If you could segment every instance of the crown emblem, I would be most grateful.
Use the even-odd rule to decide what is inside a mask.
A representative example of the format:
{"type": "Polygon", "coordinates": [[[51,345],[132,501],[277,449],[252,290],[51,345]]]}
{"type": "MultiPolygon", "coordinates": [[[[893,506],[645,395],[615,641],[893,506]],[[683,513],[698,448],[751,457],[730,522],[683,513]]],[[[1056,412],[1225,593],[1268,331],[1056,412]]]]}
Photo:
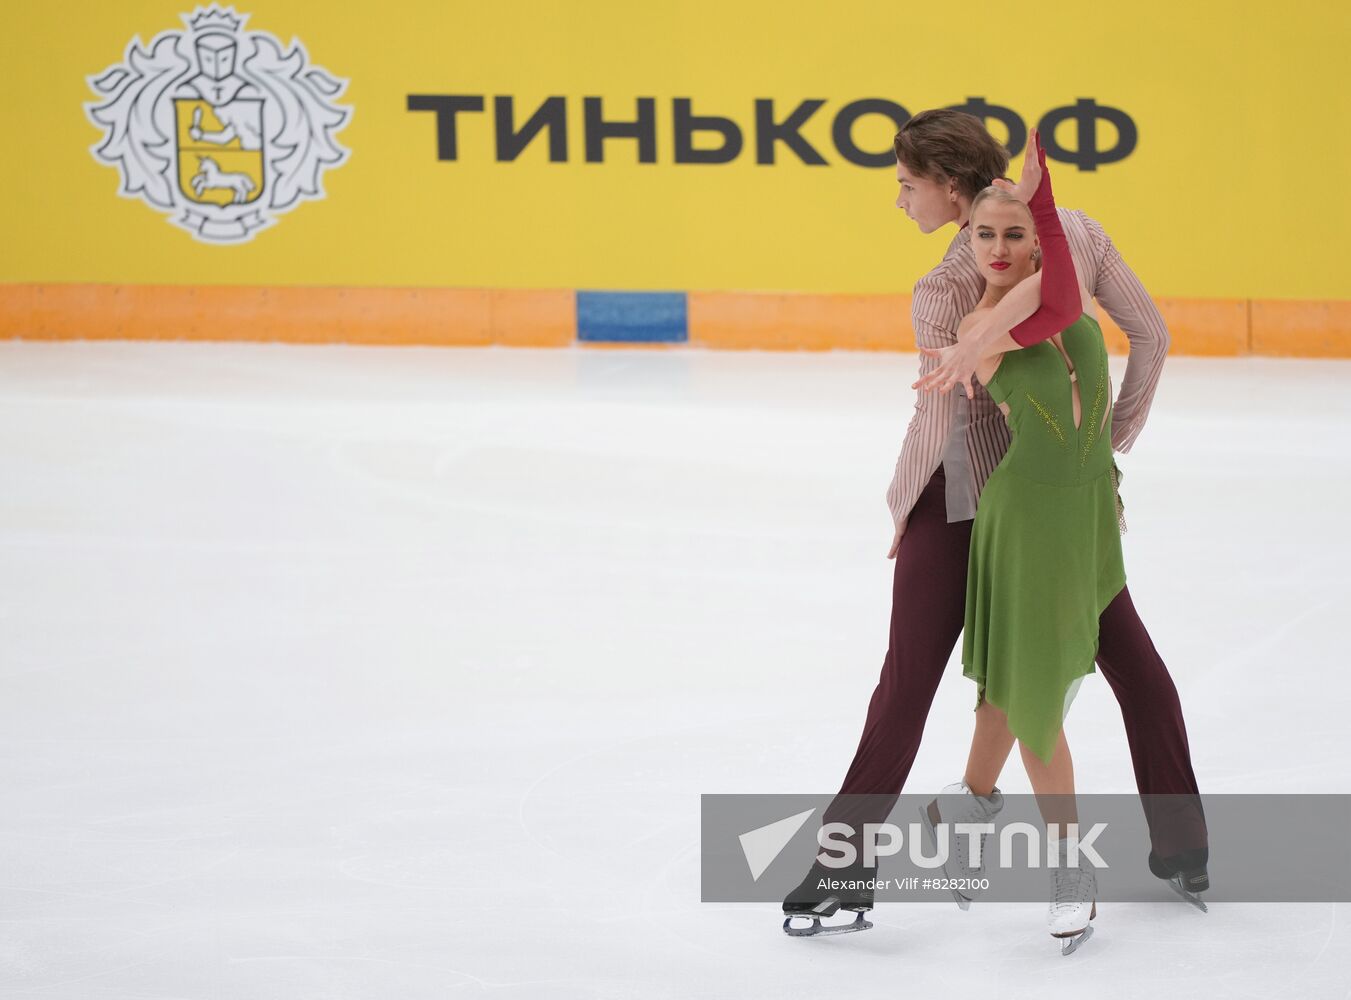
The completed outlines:
{"type": "Polygon", "coordinates": [[[87,117],[103,135],[90,151],[98,161],[121,172],[120,196],[142,200],[200,241],[220,245],[245,242],[303,202],[324,199],[323,174],[345,163],[349,153],[335,137],[351,118],[352,108],[335,103],[349,83],[310,63],[304,45],[293,39],[288,47],[269,32],[242,30],[250,15],[213,3],[181,16],[187,30],[165,30],[144,45],[137,36],[128,43],[123,61],[87,79],[98,98],[84,105],[87,117]]]}
{"type": "Polygon", "coordinates": [[[183,15],[183,19],[194,32],[200,32],[210,30],[224,31],[233,33],[241,29],[248,16],[237,16],[233,8],[222,8],[213,2],[208,8],[199,7],[190,15],[183,15]]]}

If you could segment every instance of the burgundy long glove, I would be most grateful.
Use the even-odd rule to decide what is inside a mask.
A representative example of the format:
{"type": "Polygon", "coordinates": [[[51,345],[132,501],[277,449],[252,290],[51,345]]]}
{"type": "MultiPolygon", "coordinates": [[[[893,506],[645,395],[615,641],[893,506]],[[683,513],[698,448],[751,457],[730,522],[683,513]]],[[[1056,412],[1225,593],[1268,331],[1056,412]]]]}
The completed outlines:
{"type": "Polygon", "coordinates": [[[1035,151],[1042,170],[1041,180],[1028,205],[1036,227],[1042,253],[1041,284],[1041,302],[1037,311],[1009,331],[1012,339],[1025,347],[1044,341],[1069,326],[1082,312],[1082,301],[1077,278],[1067,239],[1057,213],[1044,151],[1038,134],[1034,132],[1035,151]]]}

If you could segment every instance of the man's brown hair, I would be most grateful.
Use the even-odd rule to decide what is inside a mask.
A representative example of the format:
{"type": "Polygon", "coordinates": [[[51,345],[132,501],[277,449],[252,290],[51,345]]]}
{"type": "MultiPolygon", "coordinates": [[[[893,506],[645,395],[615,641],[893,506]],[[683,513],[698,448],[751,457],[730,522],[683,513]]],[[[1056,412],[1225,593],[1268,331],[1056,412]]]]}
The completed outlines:
{"type": "Polygon", "coordinates": [[[995,179],[1004,176],[1009,164],[1009,152],[988,131],[981,120],[965,112],[947,109],[931,109],[915,115],[900,128],[894,139],[895,153],[901,164],[921,176],[939,182],[951,177],[962,194],[973,199],[995,179]]]}

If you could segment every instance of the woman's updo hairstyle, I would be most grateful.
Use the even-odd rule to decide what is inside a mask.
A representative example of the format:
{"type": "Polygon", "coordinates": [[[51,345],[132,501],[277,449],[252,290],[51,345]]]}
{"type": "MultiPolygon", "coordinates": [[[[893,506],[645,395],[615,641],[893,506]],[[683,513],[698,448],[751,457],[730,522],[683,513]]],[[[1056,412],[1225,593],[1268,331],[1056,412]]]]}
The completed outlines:
{"type": "Polygon", "coordinates": [[[1005,204],[1019,205],[1027,216],[1032,231],[1035,232],[1035,224],[1032,218],[1030,210],[1026,204],[1012,193],[994,185],[990,185],[978,192],[972,202],[970,217],[974,219],[977,210],[980,205],[989,200],[1005,204]]]}

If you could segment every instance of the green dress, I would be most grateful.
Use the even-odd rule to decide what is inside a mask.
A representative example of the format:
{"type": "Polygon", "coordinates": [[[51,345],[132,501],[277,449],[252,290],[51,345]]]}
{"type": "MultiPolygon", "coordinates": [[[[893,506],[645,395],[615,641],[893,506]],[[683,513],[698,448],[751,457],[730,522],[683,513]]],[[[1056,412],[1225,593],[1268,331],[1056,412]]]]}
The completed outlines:
{"type": "Polygon", "coordinates": [[[1086,312],[1062,332],[1061,340],[1077,374],[1081,395],[1082,425],[1075,429],[1070,372],[1056,345],[1049,341],[1006,353],[986,388],[993,399],[1010,407],[1011,444],[981,493],[971,534],[962,661],[965,675],[978,683],[978,702],[986,700],[1006,712],[1011,733],[1047,764],[1055,749],[1063,721],[1083,677],[1095,670],[1100,614],[1125,586],[1115,469],[1110,440],[1111,396],[1106,350],[1099,324],[1086,312]]]}

